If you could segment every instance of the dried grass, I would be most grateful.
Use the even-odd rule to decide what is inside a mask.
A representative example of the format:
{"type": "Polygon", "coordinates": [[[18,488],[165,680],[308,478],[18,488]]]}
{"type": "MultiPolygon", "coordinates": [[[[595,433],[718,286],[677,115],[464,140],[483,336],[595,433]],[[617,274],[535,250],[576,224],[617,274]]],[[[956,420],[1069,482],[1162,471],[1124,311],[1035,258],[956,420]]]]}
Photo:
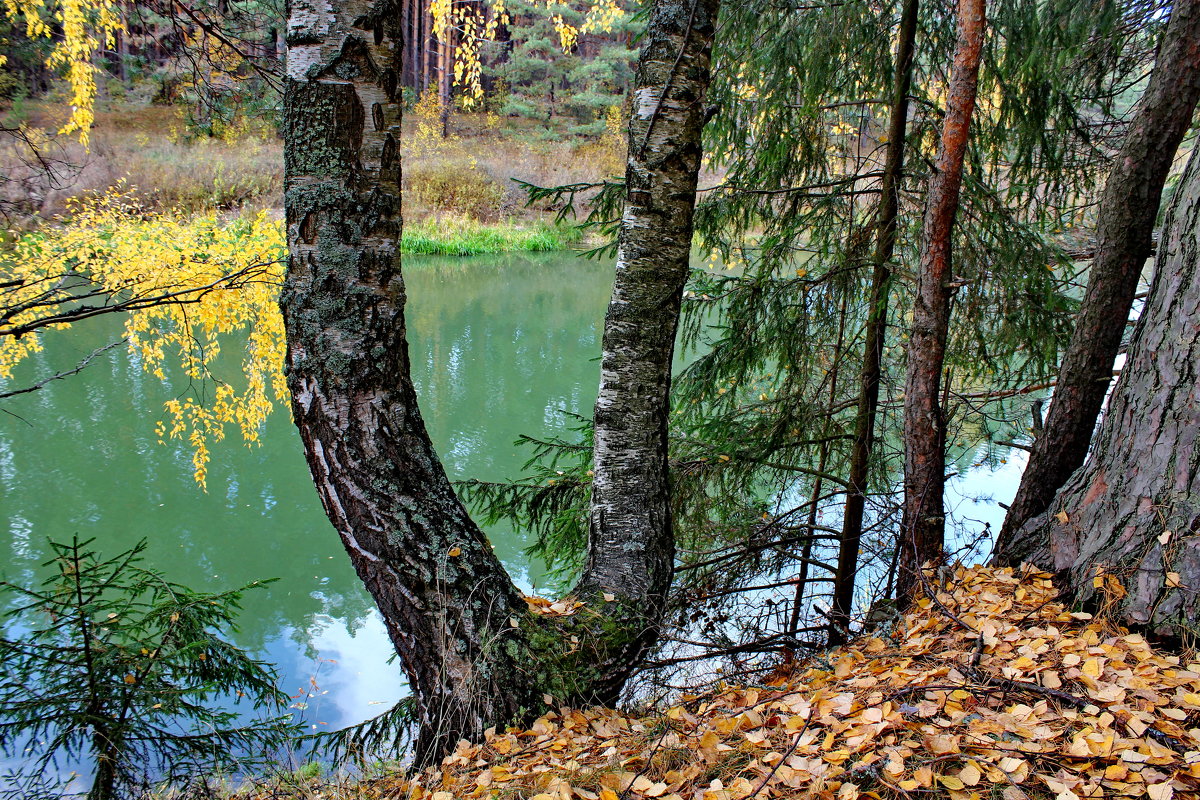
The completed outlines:
{"type": "MultiPolygon", "coordinates": [[[[0,142],[0,171],[8,179],[0,184],[0,202],[32,225],[64,213],[72,197],[102,194],[124,181],[150,208],[192,211],[279,208],[282,204],[282,144],[266,125],[246,126],[224,138],[188,137],[179,109],[156,106],[121,109],[97,113],[90,152],[71,139],[52,135],[66,112],[50,103],[30,103],[27,123],[54,167],[49,175],[15,142],[0,142]]],[[[553,208],[526,208],[525,195],[513,179],[542,186],[598,180],[624,168],[621,155],[605,142],[588,140],[548,141],[539,130],[516,121],[511,126],[497,126],[483,116],[456,116],[452,136],[444,141],[416,143],[416,121],[405,120],[405,217],[415,222],[449,213],[489,222],[508,219],[538,220],[553,208]]]]}

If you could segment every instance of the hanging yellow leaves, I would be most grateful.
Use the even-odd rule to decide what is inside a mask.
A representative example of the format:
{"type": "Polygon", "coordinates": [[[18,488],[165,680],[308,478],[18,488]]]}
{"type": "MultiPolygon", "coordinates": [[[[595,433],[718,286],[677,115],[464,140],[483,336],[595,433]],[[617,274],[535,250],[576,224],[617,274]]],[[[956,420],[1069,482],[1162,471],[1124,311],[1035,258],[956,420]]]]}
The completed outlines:
{"type": "Polygon", "coordinates": [[[195,480],[205,485],[210,442],[223,440],[227,426],[235,427],[247,444],[257,443],[260,427],[277,402],[286,402],[288,395],[282,368],[285,338],[277,301],[286,250],[282,227],[263,213],[222,223],[214,214],[193,217],[144,209],[128,194],[113,192],[99,198],[78,202],[62,226],[21,237],[0,258],[0,301],[7,312],[0,333],[0,377],[8,378],[18,362],[41,349],[38,320],[70,317],[71,309],[120,305],[127,310],[124,334],[145,372],[165,381],[167,360],[180,364],[187,387],[172,386],[177,397],[164,403],[165,419],[156,426],[159,438],[185,441],[191,449],[195,480]],[[231,333],[242,343],[240,365],[222,357],[222,342],[231,333]]]}
{"type": "MultiPolygon", "coordinates": [[[[114,48],[114,35],[124,27],[116,3],[111,0],[59,0],[49,3],[44,0],[3,0],[4,17],[14,26],[21,26],[26,37],[32,40],[49,40],[51,44],[45,62],[47,68],[64,76],[70,89],[71,112],[60,132],[66,134],[77,133],[86,147],[90,128],[94,118],[93,110],[97,91],[96,75],[101,71],[94,63],[94,57],[101,47],[114,48]]],[[[0,54],[0,67],[4,66],[5,57],[0,54]]]]}

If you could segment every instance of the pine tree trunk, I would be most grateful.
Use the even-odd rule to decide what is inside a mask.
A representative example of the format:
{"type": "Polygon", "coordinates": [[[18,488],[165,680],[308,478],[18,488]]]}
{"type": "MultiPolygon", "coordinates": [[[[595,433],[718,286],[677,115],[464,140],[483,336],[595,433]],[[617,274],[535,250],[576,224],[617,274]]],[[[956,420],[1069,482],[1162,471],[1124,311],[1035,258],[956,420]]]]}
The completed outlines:
{"type": "Polygon", "coordinates": [[[1148,88],[1105,185],[1097,222],[1097,253],[1090,270],[1088,286],[1074,332],[1061,364],[1053,398],[1041,432],[1037,435],[1017,493],[1009,509],[996,545],[998,561],[1017,564],[1031,546],[1019,541],[1021,527],[1048,508],[1057,491],[1084,461],[1109,385],[1125,327],[1120,323],[1128,318],[1143,266],[1152,251],[1152,232],[1160,205],[1162,190],[1177,149],[1189,127],[1200,95],[1200,0],[1176,1],[1148,88]]]}
{"type": "Polygon", "coordinates": [[[605,322],[600,386],[594,414],[594,475],[590,508],[588,555],[576,592],[583,598],[610,592],[616,596],[626,641],[604,668],[607,678],[596,699],[610,703],[647,646],[654,642],[674,567],[674,543],[669,491],[667,440],[672,359],[683,290],[689,274],[696,186],[702,157],[701,140],[719,0],[656,0],[652,10],[636,78],[628,142],[625,206],[619,240],[614,287],[605,322]]]}
{"type": "Polygon", "coordinates": [[[952,292],[951,251],[954,220],[957,211],[971,118],[974,110],[985,25],[985,0],[958,0],[958,33],[948,91],[948,99],[934,175],[929,184],[921,241],[919,273],[908,349],[904,430],[905,458],[905,490],[904,513],[899,545],[898,596],[902,603],[920,594],[919,571],[924,562],[941,556],[944,540],[945,421],[940,396],[952,292]]]}
{"type": "Polygon", "coordinates": [[[1174,198],[1161,241],[1152,285],[1090,459],[1071,478],[1026,538],[1041,543],[1030,555],[1032,562],[1053,569],[1079,601],[1103,603],[1104,598],[1093,582],[1101,568],[1122,583],[1108,598],[1127,593],[1118,605],[1121,622],[1194,644],[1200,633],[1200,450],[1200,149],[1194,151],[1174,198]]]}
{"type": "Polygon", "coordinates": [[[869,316],[866,331],[853,445],[849,470],[848,485],[830,618],[829,642],[832,647],[845,642],[849,628],[869,481],[869,470],[878,405],[891,282],[891,263],[895,249],[900,187],[904,163],[919,0],[905,0],[896,47],[895,68],[896,81],[891,105],[887,147],[877,219],[876,249],[874,254],[869,316]]]}
{"type": "Polygon", "coordinates": [[[107,728],[97,726],[93,728],[92,741],[92,751],[95,758],[95,773],[91,787],[86,797],[87,800],[117,800],[118,765],[122,755],[121,741],[114,739],[107,728]]]}

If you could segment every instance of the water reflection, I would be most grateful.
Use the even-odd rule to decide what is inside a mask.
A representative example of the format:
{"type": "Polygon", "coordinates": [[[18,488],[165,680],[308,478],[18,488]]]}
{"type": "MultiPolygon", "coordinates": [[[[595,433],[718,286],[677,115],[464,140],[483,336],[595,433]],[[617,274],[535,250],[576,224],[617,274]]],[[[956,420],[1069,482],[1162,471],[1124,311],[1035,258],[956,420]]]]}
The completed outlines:
{"type": "MultiPolygon", "coordinates": [[[[161,382],[145,374],[134,355],[122,352],[41,391],[5,402],[0,424],[0,538],[9,555],[2,569],[4,579],[30,584],[46,556],[45,538],[94,537],[103,552],[113,553],[147,537],[149,565],[198,590],[215,590],[274,576],[280,581],[248,595],[236,641],[278,665],[283,689],[293,696],[306,725],[323,731],[379,714],[405,692],[381,622],[318,504],[293,426],[282,412],[269,421],[260,447],[248,449],[231,440],[214,448],[207,495],[195,488],[188,448],[158,445],[152,430],[162,402],[185,389],[177,379],[161,382]]],[[[519,434],[569,436],[569,420],[561,412],[588,414],[595,398],[602,317],[611,282],[611,267],[561,254],[460,259],[410,259],[406,267],[412,364],[425,418],[438,451],[452,477],[495,480],[515,477],[529,454],[512,444],[519,434]]],[[[1021,465],[1015,458],[997,472],[977,469],[950,483],[947,500],[958,516],[990,521],[997,531],[1002,511],[992,503],[972,504],[971,497],[990,492],[1006,502],[1014,492],[1021,465]]],[[[119,325],[97,320],[71,331],[47,335],[48,351],[35,357],[14,383],[72,367],[99,344],[119,336],[119,325]]],[[[489,530],[498,555],[526,591],[542,574],[522,553],[529,543],[503,526],[489,530]]]]}
{"type": "MultiPolygon", "coordinates": [[[[157,443],[153,430],[162,402],[187,389],[176,377],[163,382],[144,374],[134,354],[116,351],[78,375],[5,403],[0,419],[0,521],[8,557],[2,568],[3,579],[32,584],[47,556],[46,538],[94,537],[101,552],[114,553],[146,537],[148,565],[197,590],[215,590],[274,576],[280,581],[248,594],[236,642],[278,665],[283,688],[296,699],[306,724],[321,729],[339,727],[377,714],[404,694],[402,680],[381,622],[323,513],[308,476],[294,428],[283,412],[269,420],[260,447],[246,448],[231,440],[215,447],[205,495],[194,485],[188,448],[157,443]]],[[[611,268],[561,253],[460,259],[410,259],[406,266],[412,365],[426,423],[452,478],[514,478],[528,455],[512,445],[519,433],[541,436],[566,432],[560,411],[587,412],[594,401],[601,321],[611,282],[611,268]]],[[[99,344],[119,337],[118,323],[95,319],[69,331],[47,334],[47,350],[25,365],[14,386],[72,366],[99,344]]],[[[527,543],[506,528],[489,530],[500,557],[526,589],[541,573],[522,553],[527,543]]]]}

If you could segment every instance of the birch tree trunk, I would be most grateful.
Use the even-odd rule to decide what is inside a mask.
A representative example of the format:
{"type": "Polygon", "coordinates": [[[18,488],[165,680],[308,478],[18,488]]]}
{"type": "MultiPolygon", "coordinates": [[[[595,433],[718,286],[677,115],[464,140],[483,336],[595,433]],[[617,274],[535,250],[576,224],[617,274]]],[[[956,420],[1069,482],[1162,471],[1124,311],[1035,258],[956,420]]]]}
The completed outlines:
{"type": "Polygon", "coordinates": [[[480,737],[487,727],[526,720],[543,708],[543,692],[570,703],[615,698],[639,655],[657,634],[658,613],[671,575],[673,550],[666,501],[666,410],[670,357],[687,258],[716,0],[688,4],[659,0],[652,13],[637,83],[638,109],[631,130],[629,193],[614,302],[606,324],[605,389],[597,470],[603,501],[580,594],[613,617],[584,614],[559,622],[533,615],[451,487],[421,418],[411,377],[404,317],[405,291],[398,250],[401,232],[400,161],[401,6],[394,0],[294,0],[289,9],[284,115],[288,268],[281,299],[288,344],[286,368],[294,415],[322,504],[381,613],[415,695],[418,719],[417,764],[435,760],[462,737],[480,737]],[[600,605],[602,591],[620,598],[611,608],[600,605]]]}
{"type": "Polygon", "coordinates": [[[1083,604],[1114,602],[1121,622],[1194,645],[1200,633],[1200,446],[1200,150],[1194,150],[1165,224],[1151,288],[1091,456],[1059,492],[1048,512],[1033,521],[1038,524],[1024,540],[1040,544],[1027,555],[1032,562],[1057,572],[1066,588],[1083,604]],[[1120,582],[1118,586],[1102,578],[1098,588],[1094,579],[1101,570],[1120,582]]]}
{"type": "Polygon", "coordinates": [[[281,300],[288,342],[286,368],[294,415],[321,501],[360,576],[378,606],[416,697],[419,726],[417,760],[431,759],[464,735],[478,734],[496,721],[521,718],[540,703],[539,681],[530,669],[528,607],[456,496],[433,449],[419,411],[411,378],[404,320],[405,289],[397,251],[401,229],[399,138],[399,9],[362,0],[342,0],[335,7],[319,0],[297,0],[290,7],[285,105],[285,199],[290,260],[281,300]]]}
{"type": "Polygon", "coordinates": [[[613,292],[605,320],[600,386],[594,413],[594,474],[590,506],[588,554],[576,592],[582,599],[610,593],[617,597],[615,614],[622,620],[624,646],[614,650],[604,670],[609,678],[596,699],[610,703],[644,650],[657,639],[658,624],[673,574],[674,544],[668,474],[667,437],[672,360],[683,291],[689,274],[697,180],[702,158],[701,138],[719,0],[659,0],[654,4],[638,69],[628,141],[625,208],[620,232],[613,292]]]}
{"type": "Polygon", "coordinates": [[[905,500],[899,549],[897,593],[902,603],[920,593],[919,573],[922,563],[942,555],[944,535],[944,488],[946,424],[940,398],[942,376],[950,316],[952,232],[959,199],[971,118],[974,110],[985,25],[985,0],[959,0],[957,8],[958,34],[947,94],[948,98],[934,174],[929,185],[921,239],[919,271],[908,350],[904,418],[905,472],[905,500]]]}
{"type": "Polygon", "coordinates": [[[1008,511],[996,545],[997,560],[1017,564],[1030,544],[1018,542],[1022,526],[1044,511],[1073,472],[1083,464],[1111,380],[1113,367],[1144,264],[1152,250],[1152,234],[1165,182],[1181,140],[1189,128],[1200,94],[1200,0],[1178,0],[1174,5],[1150,82],[1107,180],[1097,220],[1097,253],[1090,270],[1088,285],[1071,340],[1062,360],[1048,415],[1036,439],[1016,495],[1008,511]]]}

